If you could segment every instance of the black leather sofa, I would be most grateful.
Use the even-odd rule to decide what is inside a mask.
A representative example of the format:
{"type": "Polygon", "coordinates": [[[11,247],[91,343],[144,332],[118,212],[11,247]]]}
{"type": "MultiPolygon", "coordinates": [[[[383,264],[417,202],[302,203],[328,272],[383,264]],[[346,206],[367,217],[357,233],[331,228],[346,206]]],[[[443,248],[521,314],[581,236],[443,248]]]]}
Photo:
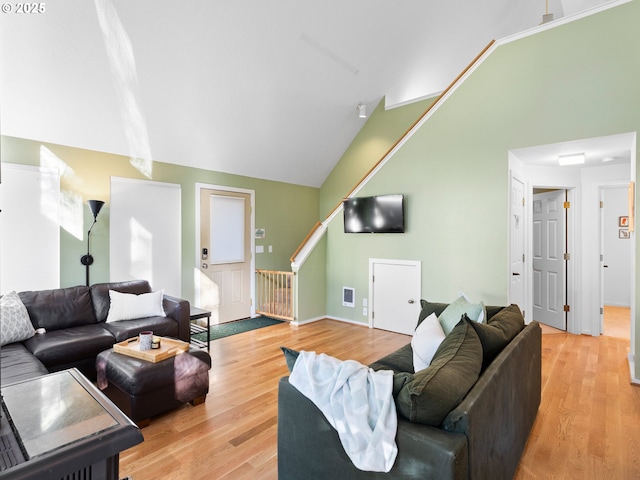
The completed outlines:
{"type": "MultiPolygon", "coordinates": [[[[488,479],[497,480],[513,478],[537,413],[541,398],[541,330],[537,321],[524,326],[523,319],[516,335],[500,350],[492,353],[493,358],[485,365],[487,349],[484,343],[477,359],[482,365],[478,379],[458,404],[452,408],[439,425],[429,425],[409,420],[398,407],[399,414],[396,441],[398,452],[394,465],[388,473],[368,472],[357,469],[346,454],[335,431],[317,407],[283,377],[279,383],[278,406],[278,475],[280,480],[291,480],[303,478],[342,480],[401,478],[406,479],[488,479]]],[[[401,383],[414,376],[411,343],[369,366],[376,370],[383,368],[394,370],[394,395],[399,395],[396,386],[396,378],[401,383]]],[[[446,304],[424,302],[420,321],[433,312],[440,316],[446,304]]],[[[503,307],[487,307],[487,325],[492,325],[492,317],[502,311],[503,307]]],[[[467,319],[467,335],[470,339],[474,334],[467,319]]],[[[515,312],[522,317],[519,309],[515,306],[506,307],[515,312]]],[[[446,395],[448,388],[445,384],[443,391],[446,395]]],[[[456,328],[461,328],[464,318],[456,328]]]]}
{"type": "Polygon", "coordinates": [[[44,329],[46,333],[37,333],[27,340],[2,346],[0,350],[0,378],[2,385],[74,367],[91,379],[96,379],[96,358],[99,353],[112,347],[114,343],[136,336],[140,331],[151,330],[158,336],[169,336],[189,342],[190,306],[188,301],[167,295],[163,296],[163,306],[166,316],[156,316],[106,323],[110,303],[109,290],[136,295],[153,292],[149,284],[145,279],[132,281],[105,283],[48,290],[18,292],[19,296],[26,308],[35,329],[44,329]]]}

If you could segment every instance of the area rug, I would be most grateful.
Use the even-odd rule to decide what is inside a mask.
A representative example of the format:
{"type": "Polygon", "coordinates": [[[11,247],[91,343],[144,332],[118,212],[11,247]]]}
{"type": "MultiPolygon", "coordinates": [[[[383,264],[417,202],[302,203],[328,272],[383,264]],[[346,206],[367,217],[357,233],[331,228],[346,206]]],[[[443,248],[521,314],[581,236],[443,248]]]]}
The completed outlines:
{"type": "MultiPolygon", "coordinates": [[[[276,324],[283,323],[283,321],[263,316],[235,321],[218,325],[214,325],[210,327],[210,340],[214,340],[249,331],[270,326],[276,324]]],[[[208,341],[206,333],[199,333],[192,336],[194,338],[204,342],[208,341]]]]}

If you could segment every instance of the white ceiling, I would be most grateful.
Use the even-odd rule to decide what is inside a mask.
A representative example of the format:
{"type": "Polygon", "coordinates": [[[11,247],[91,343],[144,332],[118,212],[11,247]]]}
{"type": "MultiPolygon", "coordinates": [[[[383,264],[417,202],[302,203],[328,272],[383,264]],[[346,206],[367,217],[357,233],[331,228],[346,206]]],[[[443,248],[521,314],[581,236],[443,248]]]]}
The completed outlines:
{"type": "MultiPolygon", "coordinates": [[[[384,96],[389,106],[441,92],[489,42],[540,25],[546,6],[546,0],[435,1],[431,0],[235,0],[56,0],[42,3],[46,12],[29,14],[7,13],[0,15],[0,122],[1,134],[188,166],[319,187],[366,120],[357,118],[356,104],[365,103],[370,113],[384,96]]],[[[609,2],[598,0],[549,0],[549,11],[557,19],[609,2]]]]}
{"type": "Polygon", "coordinates": [[[583,139],[511,150],[511,153],[525,164],[530,165],[564,168],[580,168],[622,164],[631,164],[631,153],[635,143],[635,132],[593,138],[583,139]],[[559,166],[558,161],[560,156],[574,155],[575,154],[585,154],[585,161],[584,165],[559,166]]]}

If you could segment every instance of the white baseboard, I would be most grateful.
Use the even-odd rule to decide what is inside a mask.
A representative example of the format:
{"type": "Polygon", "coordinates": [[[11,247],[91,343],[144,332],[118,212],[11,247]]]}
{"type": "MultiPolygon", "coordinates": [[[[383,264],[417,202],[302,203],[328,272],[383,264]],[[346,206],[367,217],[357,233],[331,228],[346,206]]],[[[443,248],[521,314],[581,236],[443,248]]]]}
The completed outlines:
{"type": "Polygon", "coordinates": [[[300,325],[312,323],[317,321],[326,319],[338,321],[351,324],[363,326],[368,327],[368,323],[351,320],[338,317],[330,316],[322,316],[320,317],[312,318],[310,319],[300,320],[290,323],[293,325],[299,326],[300,325]]]}

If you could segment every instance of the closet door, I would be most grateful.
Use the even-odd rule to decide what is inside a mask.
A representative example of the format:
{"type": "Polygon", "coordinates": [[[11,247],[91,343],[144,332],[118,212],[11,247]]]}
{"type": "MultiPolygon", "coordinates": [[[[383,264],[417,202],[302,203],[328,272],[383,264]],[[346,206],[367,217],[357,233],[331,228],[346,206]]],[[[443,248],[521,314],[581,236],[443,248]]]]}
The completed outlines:
{"type": "Polygon", "coordinates": [[[60,178],[57,170],[3,163],[1,167],[0,202],[0,293],[4,294],[13,290],[17,291],[51,289],[60,288],[60,178]]]}

